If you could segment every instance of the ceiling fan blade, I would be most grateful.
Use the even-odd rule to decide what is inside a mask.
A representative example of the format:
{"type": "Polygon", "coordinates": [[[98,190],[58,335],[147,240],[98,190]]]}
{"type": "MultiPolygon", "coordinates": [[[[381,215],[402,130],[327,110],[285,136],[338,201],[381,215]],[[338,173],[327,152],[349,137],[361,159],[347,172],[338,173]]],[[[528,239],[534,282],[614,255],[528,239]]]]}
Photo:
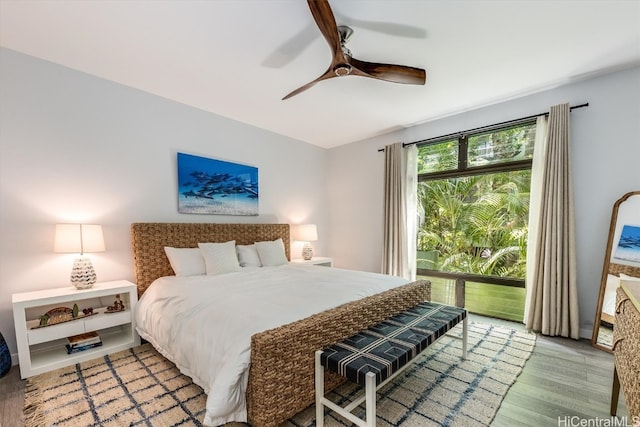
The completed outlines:
{"type": "Polygon", "coordinates": [[[333,12],[338,22],[340,22],[345,25],[367,29],[376,32],[406,38],[423,39],[427,37],[427,33],[426,29],[416,26],[405,24],[387,22],[362,20],[340,14],[333,12]]]}
{"type": "Polygon", "coordinates": [[[328,0],[308,0],[308,4],[313,17],[318,27],[332,50],[332,54],[334,58],[339,55],[342,55],[341,42],[334,15],[328,2],[328,0]]]}
{"type": "Polygon", "coordinates": [[[271,68],[282,68],[291,62],[310,46],[317,36],[317,27],[310,23],[306,27],[290,38],[272,52],[262,61],[261,65],[271,68]]]}
{"type": "Polygon", "coordinates": [[[333,72],[331,66],[326,72],[314,80],[296,89],[285,96],[282,100],[288,99],[303,92],[312,87],[319,82],[331,78],[338,76],[333,72]]]}
{"type": "Polygon", "coordinates": [[[389,64],[373,63],[358,60],[350,57],[349,62],[354,68],[351,74],[374,78],[391,82],[407,84],[424,85],[426,81],[426,73],[424,69],[400,65],[389,64]]]}

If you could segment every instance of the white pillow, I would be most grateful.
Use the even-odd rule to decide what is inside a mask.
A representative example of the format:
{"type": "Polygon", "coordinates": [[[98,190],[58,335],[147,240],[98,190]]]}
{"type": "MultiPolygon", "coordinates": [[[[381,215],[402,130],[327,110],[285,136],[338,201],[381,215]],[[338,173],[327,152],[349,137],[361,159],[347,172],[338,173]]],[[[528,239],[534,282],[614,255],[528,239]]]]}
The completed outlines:
{"type": "Polygon", "coordinates": [[[288,263],[283,242],[281,238],[274,241],[270,241],[256,242],[255,245],[261,262],[263,266],[276,266],[288,263]]]}
{"type": "Polygon", "coordinates": [[[620,273],[620,279],[622,280],[639,281],[640,281],[640,277],[636,277],[627,275],[622,273],[620,273]]]}
{"type": "Polygon", "coordinates": [[[205,263],[207,275],[214,275],[237,271],[240,270],[235,248],[235,241],[230,241],[223,243],[197,243],[200,249],[205,263]]]}
{"type": "Polygon", "coordinates": [[[255,245],[238,245],[236,248],[237,253],[240,266],[243,267],[261,267],[262,265],[255,245]]]}
{"type": "Polygon", "coordinates": [[[206,272],[205,262],[203,257],[199,248],[184,248],[164,247],[165,252],[172,268],[176,276],[183,276],[204,275],[206,272]]]}

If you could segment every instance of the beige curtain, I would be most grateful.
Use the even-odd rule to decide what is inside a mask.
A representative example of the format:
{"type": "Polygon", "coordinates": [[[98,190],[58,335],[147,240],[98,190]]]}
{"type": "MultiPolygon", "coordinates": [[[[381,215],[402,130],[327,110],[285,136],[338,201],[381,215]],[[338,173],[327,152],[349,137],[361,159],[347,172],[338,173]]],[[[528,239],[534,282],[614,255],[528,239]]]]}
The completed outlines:
{"type": "Polygon", "coordinates": [[[531,218],[534,222],[532,231],[533,245],[527,249],[534,252],[532,263],[528,261],[527,290],[525,313],[525,323],[528,328],[538,331],[545,335],[579,338],[578,300],[576,279],[575,238],[573,191],[571,179],[571,156],[570,149],[569,104],[563,104],[551,107],[547,127],[546,147],[536,148],[533,156],[544,156],[541,160],[535,158],[532,173],[532,204],[537,211],[538,218],[531,218]],[[535,169],[536,159],[541,162],[541,168],[535,169]],[[534,206],[539,202],[539,207],[534,206]]]}
{"type": "Polygon", "coordinates": [[[525,323],[529,315],[530,302],[533,296],[534,286],[532,286],[535,269],[534,267],[537,263],[537,246],[539,238],[538,231],[539,224],[542,194],[542,189],[545,166],[547,143],[547,117],[543,115],[537,118],[536,135],[531,173],[529,212],[528,229],[527,254],[527,267],[525,283],[526,287],[526,294],[524,315],[525,323]]]}
{"type": "Polygon", "coordinates": [[[404,148],[402,142],[385,146],[385,177],[384,200],[384,231],[382,273],[403,277],[409,280],[415,280],[416,274],[416,236],[417,170],[417,147],[414,145],[404,148]]]}

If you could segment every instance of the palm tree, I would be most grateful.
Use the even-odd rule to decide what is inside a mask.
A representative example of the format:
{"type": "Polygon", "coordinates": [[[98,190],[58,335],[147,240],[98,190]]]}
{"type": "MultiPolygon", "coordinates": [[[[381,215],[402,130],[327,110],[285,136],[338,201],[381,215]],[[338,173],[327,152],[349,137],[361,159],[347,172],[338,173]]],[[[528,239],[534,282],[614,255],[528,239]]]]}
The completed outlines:
{"type": "Polygon", "coordinates": [[[524,279],[525,271],[530,171],[525,170],[428,181],[420,183],[418,192],[420,225],[417,242],[419,251],[437,251],[438,261],[434,269],[524,279]]]}

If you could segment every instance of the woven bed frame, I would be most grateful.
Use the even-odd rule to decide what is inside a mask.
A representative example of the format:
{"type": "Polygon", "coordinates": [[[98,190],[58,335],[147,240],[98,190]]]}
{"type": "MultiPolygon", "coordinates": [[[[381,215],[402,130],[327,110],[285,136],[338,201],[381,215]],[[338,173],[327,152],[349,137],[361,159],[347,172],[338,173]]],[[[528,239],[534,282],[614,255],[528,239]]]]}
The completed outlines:
{"type": "MultiPolygon", "coordinates": [[[[251,362],[247,392],[248,422],[255,427],[275,427],[315,402],[314,368],[315,351],[350,336],[421,302],[430,300],[430,283],[426,281],[417,281],[378,294],[319,313],[298,321],[253,335],[251,339],[251,362]]],[[[235,240],[237,244],[251,244],[257,241],[283,239],[287,258],[290,259],[290,233],[288,224],[221,224],[199,223],[134,223],[131,227],[134,262],[134,270],[139,296],[158,277],[174,275],[164,251],[164,246],[181,247],[197,247],[197,242],[220,242],[235,240]]],[[[325,390],[331,390],[345,381],[343,377],[328,372],[325,378],[325,390]]]]}

